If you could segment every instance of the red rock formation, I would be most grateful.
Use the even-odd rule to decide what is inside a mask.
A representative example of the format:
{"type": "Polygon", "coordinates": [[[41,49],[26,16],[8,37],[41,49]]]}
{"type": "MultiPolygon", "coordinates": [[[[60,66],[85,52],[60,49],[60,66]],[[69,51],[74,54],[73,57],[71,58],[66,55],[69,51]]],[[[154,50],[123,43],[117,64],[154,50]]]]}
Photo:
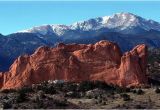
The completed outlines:
{"type": "Polygon", "coordinates": [[[30,85],[44,81],[49,80],[57,80],[74,81],[76,82],[88,80],[97,80],[104,81],[107,83],[111,83],[116,85],[125,86],[138,86],[142,84],[147,84],[147,77],[145,76],[146,70],[147,47],[144,45],[139,45],[129,52],[127,52],[122,56],[121,52],[118,46],[114,43],[107,41],[101,41],[93,45],[93,44],[86,45],[82,44],[73,44],[67,45],[60,43],[56,48],[42,47],[38,48],[35,53],[30,56],[24,55],[26,56],[21,56],[15,60],[11,67],[9,71],[4,73],[0,73],[0,88],[4,89],[7,88],[18,88],[26,85],[30,85]]]}

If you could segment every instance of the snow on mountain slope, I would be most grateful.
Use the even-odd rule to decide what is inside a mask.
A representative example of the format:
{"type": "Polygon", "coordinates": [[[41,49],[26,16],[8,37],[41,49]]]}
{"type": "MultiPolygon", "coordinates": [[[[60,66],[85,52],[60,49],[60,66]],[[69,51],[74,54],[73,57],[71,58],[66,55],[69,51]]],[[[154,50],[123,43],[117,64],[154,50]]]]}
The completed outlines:
{"type": "Polygon", "coordinates": [[[68,26],[64,25],[51,25],[52,27],[53,32],[57,35],[60,36],[64,34],[66,30],[70,30],[70,28],[68,26]]]}
{"type": "Polygon", "coordinates": [[[97,30],[102,28],[115,29],[115,28],[119,31],[120,31],[134,27],[139,27],[147,31],[151,30],[151,29],[155,30],[160,31],[160,23],[156,22],[152,20],[147,20],[143,18],[133,14],[129,13],[118,13],[111,16],[98,17],[98,18],[91,19],[84,21],[73,23],[73,24],[69,26],[65,25],[45,25],[37,27],[34,27],[28,30],[20,31],[21,32],[34,33],[42,35],[50,34],[53,33],[59,36],[61,36],[65,34],[65,32],[72,30],[73,31],[86,31],[97,30]]]}
{"type": "Polygon", "coordinates": [[[36,33],[41,35],[45,35],[49,33],[53,33],[53,31],[52,26],[48,25],[42,25],[44,26],[39,26],[31,28],[31,29],[20,31],[17,33],[21,32],[20,33],[22,32],[27,33],[36,33]]]}

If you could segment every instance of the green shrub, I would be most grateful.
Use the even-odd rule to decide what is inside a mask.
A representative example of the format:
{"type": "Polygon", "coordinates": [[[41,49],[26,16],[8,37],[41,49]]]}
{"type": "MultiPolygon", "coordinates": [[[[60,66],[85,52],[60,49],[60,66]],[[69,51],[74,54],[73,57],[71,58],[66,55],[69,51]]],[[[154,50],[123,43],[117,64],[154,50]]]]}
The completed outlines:
{"type": "Polygon", "coordinates": [[[37,97],[35,101],[37,104],[37,108],[43,108],[43,100],[39,99],[39,97],[37,97]]]}
{"type": "Polygon", "coordinates": [[[2,107],[3,109],[7,109],[12,108],[12,107],[11,103],[5,102],[3,102],[2,107]]]}
{"type": "Polygon", "coordinates": [[[160,93],[160,89],[158,88],[156,88],[155,92],[158,93],[160,93]]]}
{"type": "Polygon", "coordinates": [[[19,92],[19,93],[16,99],[16,102],[20,103],[26,101],[26,94],[23,92],[19,92]]]}
{"type": "Polygon", "coordinates": [[[98,103],[102,103],[102,99],[100,99],[99,98],[98,103]]]}
{"type": "Polygon", "coordinates": [[[82,104],[82,101],[78,101],[78,104],[82,104]]]}
{"type": "Polygon", "coordinates": [[[96,88],[98,88],[103,89],[109,91],[107,90],[112,90],[113,88],[111,84],[111,86],[102,81],[95,81],[93,82],[96,88]]]}
{"type": "Polygon", "coordinates": [[[46,94],[55,94],[56,92],[56,90],[54,86],[52,85],[47,85],[45,81],[44,84],[40,85],[39,85],[36,87],[37,91],[42,91],[46,94]]]}
{"type": "Polygon", "coordinates": [[[55,100],[54,102],[56,106],[62,107],[67,106],[67,102],[58,100],[55,100]]]}
{"type": "Polygon", "coordinates": [[[88,99],[92,99],[92,96],[88,95],[90,96],[87,96],[88,99]]]}
{"type": "Polygon", "coordinates": [[[98,101],[95,101],[95,104],[98,104],[98,101]]]}
{"type": "Polygon", "coordinates": [[[125,88],[125,92],[131,92],[131,88],[125,88]]]}
{"type": "Polygon", "coordinates": [[[46,87],[48,86],[44,87],[43,86],[43,91],[47,94],[55,94],[56,92],[55,88],[52,86],[46,87]]]}
{"type": "Polygon", "coordinates": [[[24,87],[20,89],[17,89],[18,97],[17,95],[16,101],[19,103],[23,102],[27,100],[27,95],[26,94],[34,91],[33,90],[31,87],[24,87]]]}
{"type": "Polygon", "coordinates": [[[130,95],[126,94],[121,94],[121,98],[122,97],[124,101],[128,101],[131,100],[130,97],[130,95]]]}
{"type": "Polygon", "coordinates": [[[82,91],[86,91],[94,89],[95,87],[94,83],[90,81],[84,81],[80,83],[79,86],[79,90],[82,91]]]}
{"type": "Polygon", "coordinates": [[[142,89],[138,89],[137,91],[137,95],[141,95],[145,93],[144,92],[142,89]]]}
{"type": "Polygon", "coordinates": [[[44,91],[40,90],[39,92],[38,90],[38,94],[39,100],[45,98],[46,98],[44,91]]]}
{"type": "Polygon", "coordinates": [[[73,83],[74,84],[70,84],[66,86],[68,87],[66,89],[69,91],[76,91],[77,89],[77,85],[73,83]]]}
{"type": "Polygon", "coordinates": [[[66,84],[62,83],[58,83],[54,84],[55,89],[61,91],[63,91],[64,85],[66,84]]]}
{"type": "Polygon", "coordinates": [[[80,93],[71,91],[72,92],[67,92],[65,95],[65,97],[78,98],[80,98],[80,93]]]}
{"type": "Polygon", "coordinates": [[[144,107],[143,107],[139,104],[135,106],[135,109],[144,109],[144,107]]]}
{"type": "Polygon", "coordinates": [[[17,91],[14,89],[4,89],[0,91],[3,93],[12,93],[17,91]]]}
{"type": "Polygon", "coordinates": [[[24,87],[20,89],[17,89],[17,92],[20,93],[27,93],[34,92],[32,88],[30,87],[24,87]]]}
{"type": "Polygon", "coordinates": [[[101,104],[106,105],[106,102],[104,102],[101,104]]]}
{"type": "Polygon", "coordinates": [[[102,99],[102,95],[100,94],[99,93],[98,99],[102,99]]]}
{"type": "Polygon", "coordinates": [[[135,95],[137,92],[135,89],[131,91],[134,93],[135,95]]]}
{"type": "Polygon", "coordinates": [[[98,99],[98,96],[96,96],[93,98],[98,99]]]}

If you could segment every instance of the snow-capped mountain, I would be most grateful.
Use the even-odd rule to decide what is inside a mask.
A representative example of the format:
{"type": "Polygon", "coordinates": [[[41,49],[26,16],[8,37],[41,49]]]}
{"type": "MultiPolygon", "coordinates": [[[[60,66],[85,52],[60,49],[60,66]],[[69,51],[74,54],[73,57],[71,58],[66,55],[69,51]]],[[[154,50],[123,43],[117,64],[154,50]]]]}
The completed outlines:
{"type": "Polygon", "coordinates": [[[85,43],[83,44],[93,43],[97,42],[101,40],[107,40],[115,42],[119,45],[123,52],[129,50],[136,45],[143,43],[147,45],[151,48],[160,48],[160,23],[157,22],[152,20],[148,20],[136,15],[129,13],[118,13],[111,16],[98,17],[84,21],[73,23],[74,24],[68,26],[66,25],[45,25],[33,27],[33,28],[21,31],[5,36],[4,36],[0,34],[0,51],[1,49],[0,58],[0,71],[7,70],[9,66],[13,63],[14,59],[21,55],[26,54],[30,54],[34,52],[34,50],[40,46],[56,46],[56,44],[60,42],[69,43],[85,43]]]}
{"type": "Polygon", "coordinates": [[[148,31],[151,30],[155,30],[160,31],[160,23],[156,22],[152,20],[147,20],[139,16],[129,13],[118,13],[111,16],[98,17],[98,18],[91,19],[84,21],[73,23],[73,24],[68,26],[66,25],[46,25],[35,27],[32,28],[28,30],[21,31],[19,32],[23,32],[34,33],[44,35],[53,33],[59,36],[63,36],[66,32],[71,31],[91,31],[98,30],[104,28],[106,28],[113,31],[120,32],[126,29],[131,29],[139,27],[144,30],[148,31]]]}

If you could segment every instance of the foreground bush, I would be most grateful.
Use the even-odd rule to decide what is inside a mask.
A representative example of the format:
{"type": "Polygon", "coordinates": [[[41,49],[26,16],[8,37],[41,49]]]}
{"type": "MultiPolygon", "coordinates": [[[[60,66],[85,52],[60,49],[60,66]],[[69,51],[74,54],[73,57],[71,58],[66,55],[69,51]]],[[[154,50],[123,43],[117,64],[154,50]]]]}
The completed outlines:
{"type": "Polygon", "coordinates": [[[157,87],[155,91],[156,93],[160,93],[160,89],[157,87]]]}
{"type": "Polygon", "coordinates": [[[144,92],[142,89],[138,89],[137,91],[137,95],[141,95],[145,93],[144,92]]]}
{"type": "Polygon", "coordinates": [[[26,99],[27,97],[25,92],[23,91],[18,91],[18,95],[16,99],[16,102],[19,103],[26,101],[26,99]]]}
{"type": "Polygon", "coordinates": [[[9,93],[16,92],[16,90],[14,89],[4,89],[0,91],[2,92],[0,93],[9,93]]]}
{"type": "Polygon", "coordinates": [[[124,101],[128,101],[131,100],[130,95],[126,94],[121,94],[121,98],[122,97],[124,101]]]}

